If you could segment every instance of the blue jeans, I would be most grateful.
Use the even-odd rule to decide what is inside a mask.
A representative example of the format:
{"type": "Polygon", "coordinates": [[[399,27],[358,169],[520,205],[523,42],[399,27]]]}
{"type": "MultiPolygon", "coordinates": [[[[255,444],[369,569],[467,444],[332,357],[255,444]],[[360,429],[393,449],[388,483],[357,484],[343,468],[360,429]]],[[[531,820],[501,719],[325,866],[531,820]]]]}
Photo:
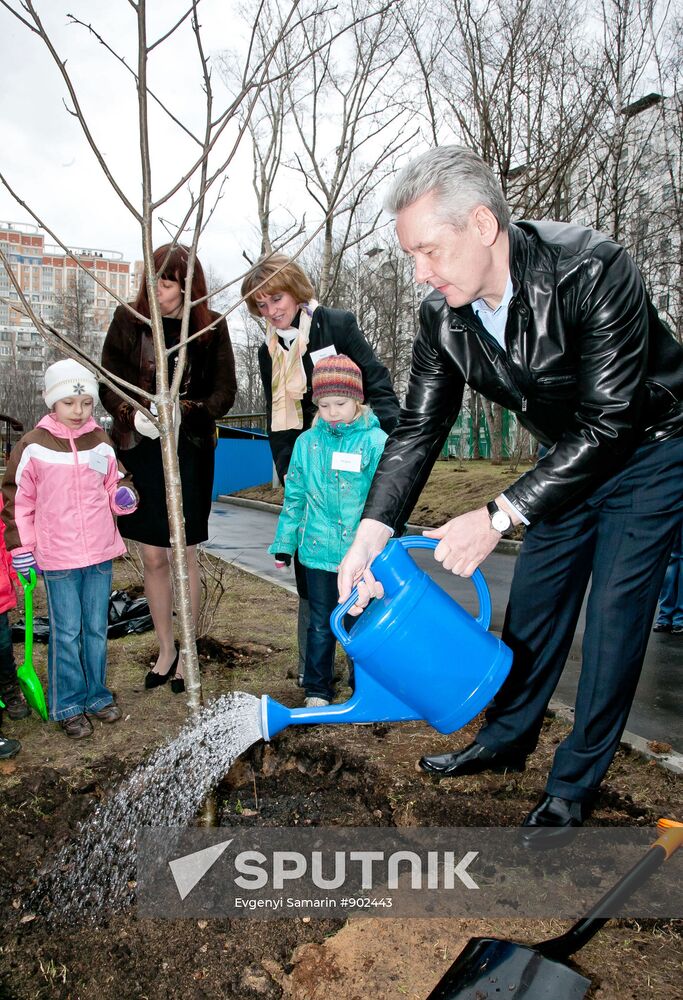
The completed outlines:
{"type": "Polygon", "coordinates": [[[338,602],[337,573],[306,567],[306,574],[310,612],[307,640],[304,674],[304,689],[307,697],[320,697],[331,702],[334,692],[334,670],[336,639],[330,627],[329,619],[338,602]]]}
{"type": "Polygon", "coordinates": [[[48,688],[50,716],[54,721],[60,721],[85,712],[96,712],[113,702],[113,695],[105,684],[107,649],[108,606],[111,589],[112,565],[111,560],[79,569],[44,571],[50,627],[48,649],[48,688]]]}
{"type": "Polygon", "coordinates": [[[660,604],[657,623],[672,626],[683,627],[683,520],[682,522],[671,555],[660,597],[660,604]]]}
{"type": "Polygon", "coordinates": [[[529,527],[516,563],[502,637],[515,653],[511,673],[486,713],[486,722],[476,741],[495,751],[511,747],[530,753],[536,746],[546,708],[567,659],[586,588],[590,585],[573,729],[558,747],[546,788],[548,794],[576,801],[593,798],[618,746],[634,697],[672,544],[678,533],[683,507],[683,437],[641,446],[622,469],[582,502],[561,514],[529,527]]]}

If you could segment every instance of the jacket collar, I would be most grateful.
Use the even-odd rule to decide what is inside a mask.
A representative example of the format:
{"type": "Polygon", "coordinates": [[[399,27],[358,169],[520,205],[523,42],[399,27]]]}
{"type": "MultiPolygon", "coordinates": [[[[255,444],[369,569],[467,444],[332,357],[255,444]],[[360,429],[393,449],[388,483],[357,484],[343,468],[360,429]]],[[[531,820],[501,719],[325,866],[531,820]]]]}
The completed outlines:
{"type": "Polygon", "coordinates": [[[80,428],[72,430],[57,420],[53,413],[50,412],[40,419],[37,425],[40,428],[45,429],[55,437],[64,439],[77,438],[85,434],[94,430],[98,430],[99,426],[91,416],[80,428]]]}
{"type": "Polygon", "coordinates": [[[509,259],[510,273],[513,285],[513,295],[517,294],[525,279],[529,257],[529,245],[527,236],[519,227],[511,223],[508,230],[509,238],[509,259]]]}
{"type": "Polygon", "coordinates": [[[362,415],[350,424],[342,423],[333,428],[329,423],[321,419],[318,420],[316,426],[322,434],[328,435],[332,437],[341,437],[365,431],[375,427],[379,427],[379,421],[374,412],[370,411],[366,417],[362,415]]]}

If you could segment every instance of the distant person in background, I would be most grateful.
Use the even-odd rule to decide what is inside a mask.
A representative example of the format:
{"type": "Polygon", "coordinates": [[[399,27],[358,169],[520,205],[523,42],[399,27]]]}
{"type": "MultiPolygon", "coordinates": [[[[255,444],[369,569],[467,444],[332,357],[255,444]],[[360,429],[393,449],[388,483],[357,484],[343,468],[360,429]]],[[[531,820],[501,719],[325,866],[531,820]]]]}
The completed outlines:
{"type": "MultiPolygon", "coordinates": [[[[316,300],[313,284],[300,265],[283,254],[271,254],[259,260],[243,281],[241,291],[251,315],[266,321],[265,337],[258,354],[261,379],[266,399],[268,436],[278,477],[284,485],[295,443],[300,434],[311,427],[316,410],[312,397],[312,377],[315,365],[322,359],[344,353],[361,371],[364,397],[385,432],[389,433],[398,422],[399,404],[387,369],[376,357],[351,312],[325,307],[316,300]]],[[[297,587],[300,599],[298,631],[299,643],[299,685],[303,680],[309,613],[305,573],[296,555],[294,562],[297,587]]]]}
{"type": "Polygon", "coordinates": [[[13,449],[2,484],[7,545],[15,571],[27,576],[31,569],[43,573],[47,597],[49,624],[48,659],[48,699],[50,716],[72,740],[89,737],[93,731],[91,717],[105,723],[116,723],[123,715],[106,683],[108,609],[112,578],[112,561],[127,551],[118,530],[115,516],[131,515],[139,501],[125,470],[118,464],[112,442],[91,416],[98,397],[98,383],[89,369],[69,358],[57,362],[46,369],[44,399],[50,411],[13,449]]]}
{"type": "Polygon", "coordinates": [[[660,596],[660,603],[659,610],[653,631],[660,633],[670,633],[674,635],[683,635],[683,520],[682,522],[670,558],[660,596]]]}
{"type": "MultiPolygon", "coordinates": [[[[192,608],[196,624],[200,608],[201,587],[195,546],[207,540],[213,483],[216,419],[229,411],[236,396],[236,379],[233,352],[226,322],[206,306],[207,287],[201,263],[196,259],[192,279],[192,302],[188,335],[206,330],[200,337],[188,344],[187,359],[180,390],[180,423],[178,447],[192,608]]],[[[159,656],[144,680],[147,690],[163,685],[170,679],[173,693],[183,693],[185,686],[173,629],[173,591],[169,526],[159,433],[155,425],[105,385],[101,390],[102,403],[113,416],[112,436],[122,461],[132,474],[141,498],[139,508],[122,526],[123,537],[140,542],[144,571],[145,592],[159,643],[159,656]]],[[[135,319],[124,306],[117,307],[103,346],[102,363],[106,370],[139,387],[137,398],[147,406],[156,388],[156,364],[150,326],[135,319]]],[[[179,343],[189,251],[183,246],[163,245],[154,252],[154,265],[158,272],[157,292],[167,349],[179,343]]],[[[133,306],[142,315],[150,317],[149,292],[145,278],[133,306]]],[[[172,379],[177,357],[177,351],[168,358],[168,378],[172,379]]]]}

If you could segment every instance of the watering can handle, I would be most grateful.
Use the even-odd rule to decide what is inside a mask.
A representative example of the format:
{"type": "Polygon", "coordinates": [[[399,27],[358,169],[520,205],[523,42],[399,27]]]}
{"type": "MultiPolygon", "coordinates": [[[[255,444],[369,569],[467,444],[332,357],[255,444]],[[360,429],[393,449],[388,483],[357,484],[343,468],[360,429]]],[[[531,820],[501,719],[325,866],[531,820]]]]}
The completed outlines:
{"type": "MultiPolygon", "coordinates": [[[[480,570],[476,569],[471,578],[477,592],[479,603],[479,614],[475,621],[485,629],[488,629],[491,621],[491,603],[489,590],[484,577],[480,570]]],[[[346,646],[350,641],[350,637],[343,625],[343,618],[356,602],[359,591],[355,587],[347,600],[333,611],[330,622],[333,631],[342,645],[346,646]]],[[[439,543],[436,539],[427,538],[423,536],[405,536],[394,540],[407,549],[416,548],[435,549],[439,543]]]]}

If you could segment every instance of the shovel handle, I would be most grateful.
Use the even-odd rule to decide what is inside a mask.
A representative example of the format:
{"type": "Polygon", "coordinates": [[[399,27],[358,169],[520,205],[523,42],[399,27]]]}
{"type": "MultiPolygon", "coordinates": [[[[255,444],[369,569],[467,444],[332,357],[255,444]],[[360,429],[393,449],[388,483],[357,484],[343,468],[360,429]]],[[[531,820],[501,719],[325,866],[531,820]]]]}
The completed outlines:
{"type": "Polygon", "coordinates": [[[562,961],[584,946],[610,918],[604,914],[628,899],[657,869],[683,845],[683,824],[663,817],[656,825],[660,835],[647,852],[595,905],[586,916],[577,922],[564,934],[533,946],[545,957],[562,961]]]}
{"type": "Polygon", "coordinates": [[[34,568],[30,567],[28,575],[28,579],[20,572],[16,573],[20,582],[24,592],[24,609],[25,625],[24,648],[24,660],[28,663],[32,663],[33,640],[33,592],[35,588],[37,580],[37,575],[34,568]]]}

